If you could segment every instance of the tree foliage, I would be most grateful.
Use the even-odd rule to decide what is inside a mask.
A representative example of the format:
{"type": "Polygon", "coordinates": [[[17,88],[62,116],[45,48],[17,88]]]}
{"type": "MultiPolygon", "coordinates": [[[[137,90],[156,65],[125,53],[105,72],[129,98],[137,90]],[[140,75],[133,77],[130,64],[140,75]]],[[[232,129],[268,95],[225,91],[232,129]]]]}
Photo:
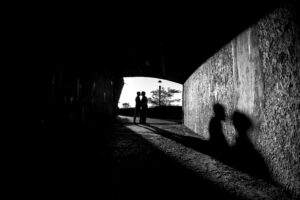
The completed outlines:
{"type": "MultiPolygon", "coordinates": [[[[161,87],[160,96],[160,105],[163,106],[169,106],[173,104],[171,103],[178,102],[182,99],[172,99],[174,95],[174,94],[178,93],[182,93],[181,92],[180,90],[172,89],[168,87],[167,90],[163,87],[161,87]]],[[[150,99],[149,97],[149,102],[154,105],[157,106],[159,105],[159,89],[158,89],[151,91],[152,95],[150,99]]]]}

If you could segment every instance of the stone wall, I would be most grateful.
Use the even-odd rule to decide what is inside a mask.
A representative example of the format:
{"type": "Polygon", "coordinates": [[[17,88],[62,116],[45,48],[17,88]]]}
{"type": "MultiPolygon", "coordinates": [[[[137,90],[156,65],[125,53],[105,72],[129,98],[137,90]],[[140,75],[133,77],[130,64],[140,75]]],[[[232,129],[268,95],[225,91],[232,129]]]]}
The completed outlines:
{"type": "Polygon", "coordinates": [[[228,146],[235,147],[238,134],[230,117],[236,110],[248,117],[253,126],[247,131],[247,135],[254,148],[262,157],[268,169],[272,180],[288,189],[294,193],[299,195],[300,187],[300,132],[300,46],[299,15],[294,7],[287,5],[277,9],[267,15],[256,24],[243,32],[204,63],[188,78],[184,85],[183,103],[184,115],[184,124],[206,140],[210,141],[209,124],[211,119],[214,115],[212,108],[214,104],[219,103],[224,106],[227,118],[222,123],[223,130],[228,146]]]}

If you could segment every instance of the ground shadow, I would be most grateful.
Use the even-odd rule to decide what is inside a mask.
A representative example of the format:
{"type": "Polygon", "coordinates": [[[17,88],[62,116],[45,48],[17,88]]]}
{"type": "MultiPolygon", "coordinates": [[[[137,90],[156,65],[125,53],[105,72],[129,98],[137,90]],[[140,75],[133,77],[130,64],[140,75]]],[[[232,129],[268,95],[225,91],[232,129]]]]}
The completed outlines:
{"type": "Polygon", "coordinates": [[[139,125],[153,132],[162,136],[173,140],[185,146],[193,149],[202,153],[212,156],[225,164],[244,172],[251,175],[255,177],[264,179],[271,182],[268,172],[267,168],[264,163],[263,160],[259,154],[254,148],[250,141],[245,138],[246,132],[250,127],[251,124],[249,118],[241,117],[241,113],[236,112],[233,116],[234,125],[239,133],[239,137],[235,146],[229,147],[226,142],[224,137],[223,132],[221,125],[221,121],[226,116],[222,115],[224,109],[218,106],[217,110],[217,114],[212,118],[209,128],[209,130],[212,135],[211,140],[206,141],[197,137],[179,135],[175,133],[150,125],[152,124],[144,125],[139,125]]]}
{"type": "MultiPolygon", "coordinates": [[[[229,193],[225,190],[220,188],[212,182],[200,176],[180,163],[176,160],[160,150],[140,135],[125,127],[120,125],[119,130],[123,131],[116,131],[117,134],[112,134],[108,139],[106,150],[109,158],[110,168],[109,174],[111,175],[110,185],[112,185],[113,190],[113,199],[192,199],[196,197],[203,199],[243,199],[241,198],[229,193]]],[[[148,127],[145,125],[141,125],[139,126],[148,127]]]]}
{"type": "Polygon", "coordinates": [[[147,124],[149,125],[139,125],[151,131],[164,137],[172,140],[185,146],[193,149],[201,153],[211,156],[215,158],[221,162],[232,167],[240,170],[246,172],[246,171],[241,168],[238,168],[238,167],[233,161],[235,158],[233,154],[231,154],[230,148],[226,149],[221,149],[216,146],[210,141],[206,141],[198,137],[190,136],[186,136],[177,134],[170,131],[167,131],[163,129],[147,124]]]}
{"type": "MultiPolygon", "coordinates": [[[[130,130],[122,124],[114,124],[117,129],[119,125],[119,131],[97,128],[89,128],[77,123],[63,127],[61,126],[48,129],[47,140],[42,143],[44,151],[40,149],[35,149],[40,151],[37,158],[34,170],[36,174],[35,183],[34,187],[30,187],[26,192],[35,194],[36,196],[67,197],[77,197],[107,199],[191,199],[197,196],[203,199],[241,199],[200,176],[160,150],[140,135],[130,130]]],[[[30,177],[26,180],[26,184],[34,179],[31,173],[30,177]]]]}
{"type": "MultiPolygon", "coordinates": [[[[108,184],[109,178],[106,172],[110,169],[107,163],[108,158],[101,153],[105,148],[105,143],[103,139],[104,135],[109,133],[112,129],[103,127],[92,127],[82,123],[60,123],[40,129],[39,135],[32,142],[34,145],[30,143],[32,150],[30,155],[27,155],[27,160],[21,165],[23,169],[28,166],[25,173],[29,176],[24,181],[22,188],[26,189],[26,195],[40,198],[46,197],[55,198],[59,197],[68,198],[72,197],[81,198],[88,198],[96,196],[102,199],[109,195],[108,190],[102,185],[108,184]]],[[[23,194],[21,191],[19,194],[23,194]]]]}

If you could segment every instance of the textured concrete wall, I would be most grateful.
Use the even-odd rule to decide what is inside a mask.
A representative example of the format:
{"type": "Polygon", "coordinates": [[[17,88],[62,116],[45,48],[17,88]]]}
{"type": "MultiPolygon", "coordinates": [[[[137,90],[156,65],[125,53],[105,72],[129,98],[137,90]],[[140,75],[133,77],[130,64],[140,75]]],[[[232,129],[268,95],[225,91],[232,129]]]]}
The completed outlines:
{"type": "MultiPolygon", "coordinates": [[[[247,132],[248,137],[256,151],[261,155],[273,180],[295,193],[299,194],[300,188],[300,132],[300,45],[299,16],[294,8],[290,6],[282,6],[266,16],[257,23],[239,35],[199,67],[188,79],[184,85],[184,100],[183,104],[184,112],[184,124],[207,140],[211,139],[208,127],[213,114],[212,107],[216,102],[222,104],[225,108],[226,115],[229,117],[234,111],[238,111],[249,117],[253,124],[253,128],[247,132]]],[[[237,134],[231,119],[227,118],[222,124],[224,135],[229,146],[235,146],[237,134]]]]}

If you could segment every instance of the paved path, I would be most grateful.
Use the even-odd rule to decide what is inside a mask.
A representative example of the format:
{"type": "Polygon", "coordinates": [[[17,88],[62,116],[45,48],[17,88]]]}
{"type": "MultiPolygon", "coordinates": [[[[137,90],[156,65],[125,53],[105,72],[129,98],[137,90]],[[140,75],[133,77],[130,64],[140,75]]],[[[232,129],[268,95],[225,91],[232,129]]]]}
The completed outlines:
{"type": "Polygon", "coordinates": [[[117,124],[115,126],[114,133],[106,138],[107,152],[110,162],[110,183],[113,189],[111,196],[112,199],[210,199],[264,199],[269,200],[274,199],[292,199],[282,188],[262,179],[253,177],[225,164],[217,159],[205,149],[206,142],[201,138],[179,123],[175,121],[154,119],[148,119],[148,125],[132,124],[132,118],[119,115],[117,124]],[[203,148],[196,149],[194,141],[198,141],[197,145],[200,146],[203,142],[203,148]]]}

